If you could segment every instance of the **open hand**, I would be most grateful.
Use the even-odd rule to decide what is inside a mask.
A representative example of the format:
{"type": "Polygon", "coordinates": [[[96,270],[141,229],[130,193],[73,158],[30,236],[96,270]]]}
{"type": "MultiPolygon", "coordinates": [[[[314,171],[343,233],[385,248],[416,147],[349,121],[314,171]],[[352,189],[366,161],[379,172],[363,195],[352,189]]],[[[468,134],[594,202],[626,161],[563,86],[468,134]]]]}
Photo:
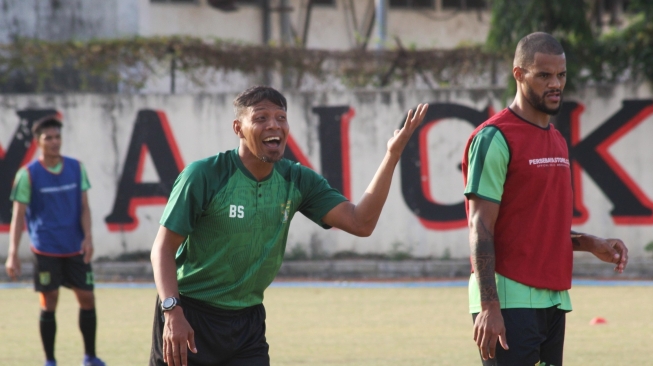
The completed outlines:
{"type": "Polygon", "coordinates": [[[408,111],[408,114],[404,126],[399,130],[395,130],[394,135],[388,142],[387,147],[389,152],[400,156],[413,133],[421,123],[424,118],[428,108],[428,104],[419,104],[414,113],[412,109],[408,111]]]}

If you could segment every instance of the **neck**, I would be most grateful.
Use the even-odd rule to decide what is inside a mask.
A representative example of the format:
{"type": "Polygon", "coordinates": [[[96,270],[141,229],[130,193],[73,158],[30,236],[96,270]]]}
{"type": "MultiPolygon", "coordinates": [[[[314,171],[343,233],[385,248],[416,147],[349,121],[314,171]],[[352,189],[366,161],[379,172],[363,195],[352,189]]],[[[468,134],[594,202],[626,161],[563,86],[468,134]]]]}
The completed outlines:
{"type": "Polygon", "coordinates": [[[252,154],[249,150],[245,149],[241,147],[238,151],[241,161],[245,167],[254,177],[258,181],[262,180],[269,175],[272,171],[274,167],[274,163],[269,163],[261,161],[258,157],[252,154]]]}
{"type": "Polygon", "coordinates": [[[60,155],[51,155],[45,156],[47,155],[41,155],[39,158],[42,164],[48,167],[53,167],[60,163],[62,159],[60,155]]]}
{"type": "Polygon", "coordinates": [[[550,119],[550,115],[546,113],[540,111],[536,109],[524,98],[519,90],[518,91],[514,101],[510,106],[511,110],[524,119],[529,122],[540,127],[544,128],[548,127],[550,119]]]}

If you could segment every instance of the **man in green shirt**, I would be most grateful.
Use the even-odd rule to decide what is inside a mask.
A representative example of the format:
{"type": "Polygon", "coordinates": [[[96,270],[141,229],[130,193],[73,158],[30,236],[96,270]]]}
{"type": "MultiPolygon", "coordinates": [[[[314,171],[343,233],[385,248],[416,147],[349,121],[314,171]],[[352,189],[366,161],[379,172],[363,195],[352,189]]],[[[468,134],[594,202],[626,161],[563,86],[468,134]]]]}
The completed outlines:
{"type": "Polygon", "coordinates": [[[394,169],[407,142],[424,117],[428,106],[421,103],[414,112],[409,110],[404,128],[397,130],[387,145],[387,153],[362,199],[356,206],[330,186],[322,176],[307,168],[283,158],[289,131],[285,97],[271,87],[257,86],[244,91],[234,101],[236,118],[233,122],[233,130],[240,140],[239,148],[191,163],[177,178],[160,222],[161,226],[154,242],[151,256],[158,296],[153,329],[153,342],[150,365],[269,365],[268,345],[265,338],[265,311],[262,304],[264,291],[273,280],[281,266],[291,219],[297,210],[324,228],[335,227],[358,236],[369,236],[375,227],[388,194],[394,169]]]}

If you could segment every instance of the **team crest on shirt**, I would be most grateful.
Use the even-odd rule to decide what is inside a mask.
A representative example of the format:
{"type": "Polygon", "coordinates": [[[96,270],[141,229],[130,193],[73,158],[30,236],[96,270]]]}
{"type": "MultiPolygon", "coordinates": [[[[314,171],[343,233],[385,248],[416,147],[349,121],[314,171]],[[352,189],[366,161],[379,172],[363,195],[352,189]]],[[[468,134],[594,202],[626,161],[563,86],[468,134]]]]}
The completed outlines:
{"type": "Polygon", "coordinates": [[[50,272],[39,272],[39,281],[41,285],[45,286],[51,283],[51,277],[50,272]]]}
{"type": "Polygon", "coordinates": [[[289,212],[292,201],[290,200],[289,199],[286,203],[286,204],[283,211],[283,215],[282,224],[285,224],[288,220],[289,216],[289,212]]]}

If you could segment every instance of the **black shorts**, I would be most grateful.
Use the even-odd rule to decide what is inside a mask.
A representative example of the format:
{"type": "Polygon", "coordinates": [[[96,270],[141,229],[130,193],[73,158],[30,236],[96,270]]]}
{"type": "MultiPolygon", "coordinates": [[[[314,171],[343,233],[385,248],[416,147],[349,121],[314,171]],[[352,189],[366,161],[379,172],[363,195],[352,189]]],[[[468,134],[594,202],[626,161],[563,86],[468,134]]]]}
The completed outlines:
{"type": "MultiPolygon", "coordinates": [[[[541,309],[532,309],[518,308],[501,310],[506,330],[506,337],[509,348],[508,352],[497,342],[495,358],[482,361],[484,366],[514,366],[532,365],[561,366],[563,361],[563,349],[564,343],[566,311],[553,307],[541,309]]],[[[474,322],[478,313],[472,314],[474,322]]]]}
{"type": "Polygon", "coordinates": [[[34,271],[34,285],[35,291],[42,292],[46,292],[56,290],[62,285],[69,288],[76,288],[91,291],[94,289],[94,281],[92,269],[90,263],[84,263],[82,254],[69,257],[59,257],[36,254],[35,252],[36,260],[34,271]]]}
{"type": "MultiPolygon", "coordinates": [[[[194,331],[194,337],[197,353],[187,352],[188,366],[246,366],[270,366],[269,348],[265,335],[265,310],[262,304],[235,311],[220,309],[190,298],[181,296],[180,305],[187,320],[194,331]]],[[[164,319],[160,306],[160,300],[157,295],[153,327],[152,346],[149,366],[167,366],[163,361],[162,338],[164,323],[164,319]]]]}

